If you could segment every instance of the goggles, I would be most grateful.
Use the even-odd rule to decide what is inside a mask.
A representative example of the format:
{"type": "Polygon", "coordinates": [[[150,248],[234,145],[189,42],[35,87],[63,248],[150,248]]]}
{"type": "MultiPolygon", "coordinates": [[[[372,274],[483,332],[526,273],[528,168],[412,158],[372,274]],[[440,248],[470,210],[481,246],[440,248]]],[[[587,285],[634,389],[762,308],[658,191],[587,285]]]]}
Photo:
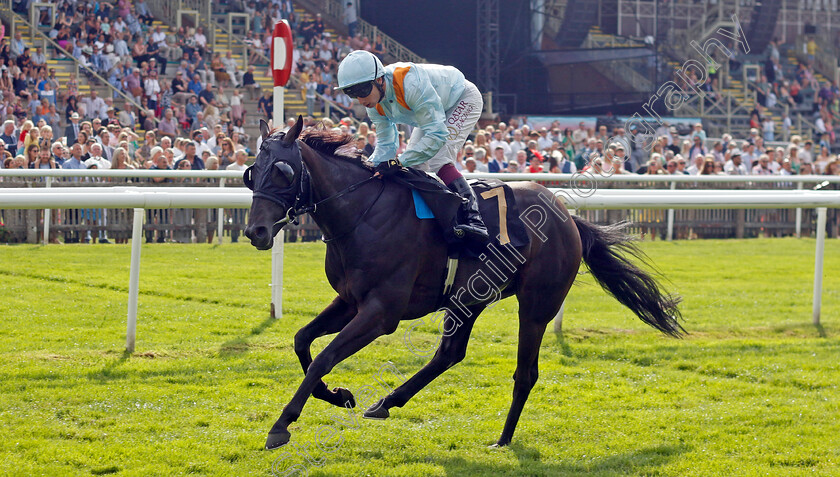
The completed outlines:
{"type": "Polygon", "coordinates": [[[355,99],[357,98],[366,97],[371,94],[373,87],[373,81],[366,81],[368,82],[359,83],[348,87],[343,89],[344,93],[351,98],[355,99]]]}

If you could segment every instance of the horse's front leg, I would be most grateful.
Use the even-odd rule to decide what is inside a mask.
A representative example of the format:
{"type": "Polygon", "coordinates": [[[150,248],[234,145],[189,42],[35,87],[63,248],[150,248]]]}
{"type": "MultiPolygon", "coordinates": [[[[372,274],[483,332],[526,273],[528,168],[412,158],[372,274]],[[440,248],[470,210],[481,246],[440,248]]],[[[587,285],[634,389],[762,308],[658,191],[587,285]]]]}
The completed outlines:
{"type": "MultiPolygon", "coordinates": [[[[357,313],[356,307],[344,301],[340,297],[336,297],[316,318],[299,330],[294,339],[294,348],[305,374],[312,362],[311,351],[311,346],[315,339],[327,335],[337,333],[343,329],[357,313]]],[[[355,407],[355,400],[350,390],[343,388],[337,388],[330,391],[322,379],[318,381],[312,395],[316,398],[340,407],[355,407]]]]}
{"type": "Polygon", "coordinates": [[[322,378],[332,370],[334,366],[369,344],[380,336],[392,333],[396,330],[399,322],[399,314],[386,314],[382,306],[368,304],[368,306],[360,306],[358,312],[336,337],[322,352],[318,354],[309,366],[303,381],[291,400],[285,407],[281,415],[270,430],[266,443],[266,449],[273,449],[289,443],[290,437],[288,425],[297,420],[310,394],[315,390],[322,378]]]}

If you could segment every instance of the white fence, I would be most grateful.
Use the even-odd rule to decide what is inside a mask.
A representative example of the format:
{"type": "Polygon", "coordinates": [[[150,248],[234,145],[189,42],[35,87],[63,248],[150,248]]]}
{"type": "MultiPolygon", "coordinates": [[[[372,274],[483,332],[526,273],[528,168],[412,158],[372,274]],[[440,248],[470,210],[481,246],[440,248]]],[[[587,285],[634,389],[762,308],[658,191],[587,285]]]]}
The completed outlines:
{"type": "MultiPolygon", "coordinates": [[[[625,185],[653,189],[664,189],[668,187],[673,190],[710,187],[725,189],[729,187],[750,189],[773,188],[789,189],[795,186],[799,190],[812,188],[814,184],[824,185],[840,183],[840,176],[719,176],[715,175],[697,176],[672,175],[594,174],[586,172],[574,174],[465,174],[469,178],[494,178],[506,181],[521,180],[541,182],[550,187],[565,186],[576,190],[574,194],[568,194],[571,198],[589,195],[595,189],[607,190],[625,185]]],[[[0,169],[0,183],[6,178],[38,179],[37,183],[30,181],[25,186],[36,188],[70,185],[79,186],[79,178],[98,181],[98,179],[121,181],[131,179],[137,179],[149,185],[148,180],[156,176],[176,180],[193,179],[208,179],[218,181],[219,191],[227,185],[225,181],[236,179],[237,185],[242,174],[236,171],[169,171],[147,170],[57,170],[0,169]],[[53,180],[74,178],[75,182],[70,184],[53,180]]],[[[688,221],[696,221],[700,224],[724,220],[730,225],[730,229],[712,229],[711,235],[733,233],[737,236],[743,235],[745,227],[754,230],[759,226],[764,231],[763,216],[750,215],[745,221],[744,215],[720,215],[711,209],[698,216],[690,215],[688,221]]],[[[652,224],[651,233],[662,233],[666,240],[671,240],[675,233],[675,222],[681,224],[676,233],[692,233],[694,223],[686,223],[687,216],[676,215],[674,209],[670,209],[663,221],[652,224]]],[[[796,208],[794,216],[770,225],[799,237],[803,226],[803,208],[796,208]]],[[[216,225],[216,234],[221,245],[225,225],[220,218],[216,225]]],[[[45,213],[43,226],[45,244],[51,227],[50,219],[45,213]]],[[[21,225],[27,225],[27,219],[20,215],[14,226],[18,233],[22,232],[21,225]]],[[[27,235],[33,240],[38,226],[37,222],[27,235]]],[[[117,234],[127,238],[130,225],[117,234]]],[[[224,209],[218,209],[213,216],[222,217],[224,209]]],[[[195,233],[202,233],[204,226],[196,225],[195,233]]],[[[242,224],[230,224],[238,233],[242,224]]],[[[58,216],[59,220],[66,225],[66,217],[58,216]]],[[[123,214],[116,220],[129,220],[123,214]]],[[[804,219],[806,223],[811,221],[809,213],[804,219]]]]}
{"type": "MultiPolygon", "coordinates": [[[[252,193],[245,188],[211,189],[115,187],[111,188],[75,188],[71,189],[17,188],[0,189],[0,209],[34,209],[68,207],[91,208],[134,208],[127,322],[126,349],[134,351],[139,283],[140,247],[142,240],[142,225],[146,208],[250,208],[252,193]]],[[[651,209],[702,208],[817,208],[818,214],[813,303],[813,322],[819,324],[820,314],[826,220],[826,208],[840,208],[840,192],[817,191],[739,191],[717,190],[695,191],[647,190],[622,190],[594,191],[588,196],[579,195],[579,189],[550,189],[563,198],[571,209],[617,209],[628,208],[651,209]]],[[[279,317],[281,313],[282,265],[282,237],[278,235],[273,252],[272,311],[279,317]]],[[[188,171],[180,177],[207,177],[212,171],[188,171]]],[[[110,171],[79,171],[99,175],[110,171]]],[[[160,175],[159,171],[131,171],[135,172],[154,172],[146,176],[160,175]]],[[[165,175],[180,173],[173,170],[165,175]]]]}

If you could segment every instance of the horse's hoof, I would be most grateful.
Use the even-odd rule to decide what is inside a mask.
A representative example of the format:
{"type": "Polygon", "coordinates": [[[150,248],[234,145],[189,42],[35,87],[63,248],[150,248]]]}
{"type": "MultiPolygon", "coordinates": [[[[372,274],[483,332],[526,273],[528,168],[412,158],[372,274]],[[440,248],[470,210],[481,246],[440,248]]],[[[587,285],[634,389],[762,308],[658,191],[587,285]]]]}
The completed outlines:
{"type": "Polygon", "coordinates": [[[275,433],[269,433],[265,446],[265,450],[271,450],[276,449],[283,446],[289,442],[291,434],[287,431],[283,431],[275,433]]]}
{"type": "Polygon", "coordinates": [[[354,397],[351,391],[345,388],[337,388],[339,387],[333,389],[333,394],[338,396],[338,401],[334,404],[340,407],[352,408],[356,408],[356,402],[354,397]]]}
{"type": "Polygon", "coordinates": [[[499,441],[498,442],[487,447],[490,449],[501,449],[505,447],[509,444],[509,442],[505,442],[499,441]]]}
{"type": "Polygon", "coordinates": [[[368,419],[383,420],[387,419],[390,415],[389,411],[384,405],[384,399],[383,399],[364,412],[363,417],[368,419]]]}

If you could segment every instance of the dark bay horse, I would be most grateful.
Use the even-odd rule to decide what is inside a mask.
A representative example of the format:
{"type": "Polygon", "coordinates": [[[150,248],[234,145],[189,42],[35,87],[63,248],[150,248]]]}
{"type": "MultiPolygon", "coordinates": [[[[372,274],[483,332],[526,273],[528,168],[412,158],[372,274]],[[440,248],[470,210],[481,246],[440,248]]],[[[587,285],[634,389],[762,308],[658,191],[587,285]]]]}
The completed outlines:
{"type": "MultiPolygon", "coordinates": [[[[352,136],[319,129],[303,130],[301,117],[287,132],[270,133],[267,124],[261,121],[263,140],[254,165],[245,172],[245,182],[254,193],[246,234],[257,249],[270,249],[275,233],[298,213],[309,212],[324,234],[326,243],[326,277],[339,296],[295,335],[294,348],[306,376],[269,433],[265,448],[277,448],[290,441],[289,425],[297,419],[310,395],[338,406],[355,407],[355,399],[349,390],[341,388],[330,390],[322,380],[336,365],[380,337],[394,332],[401,320],[414,320],[441,309],[440,298],[448,251],[441,230],[435,221],[418,219],[413,212],[412,192],[391,181],[373,177],[373,169],[356,155],[338,150],[351,142],[352,136]],[[313,360],[309,349],[315,338],[339,333],[313,360]]],[[[576,277],[582,258],[599,284],[649,325],[669,335],[678,336],[684,331],[679,324],[678,298],[664,293],[654,279],[624,256],[622,252],[644,259],[619,226],[601,227],[569,215],[563,204],[547,189],[533,182],[511,183],[519,210],[533,210],[544,219],[538,229],[529,227],[530,244],[517,251],[491,247],[477,259],[461,259],[449,303],[445,303],[445,330],[434,356],[420,371],[364,413],[366,418],[388,418],[391,407],[401,407],[438,376],[464,358],[473,323],[486,306],[496,300],[515,295],[519,302],[519,342],[512,403],[497,446],[509,444],[526,401],[538,377],[538,352],[547,325],[557,313],[576,277]]]]}

